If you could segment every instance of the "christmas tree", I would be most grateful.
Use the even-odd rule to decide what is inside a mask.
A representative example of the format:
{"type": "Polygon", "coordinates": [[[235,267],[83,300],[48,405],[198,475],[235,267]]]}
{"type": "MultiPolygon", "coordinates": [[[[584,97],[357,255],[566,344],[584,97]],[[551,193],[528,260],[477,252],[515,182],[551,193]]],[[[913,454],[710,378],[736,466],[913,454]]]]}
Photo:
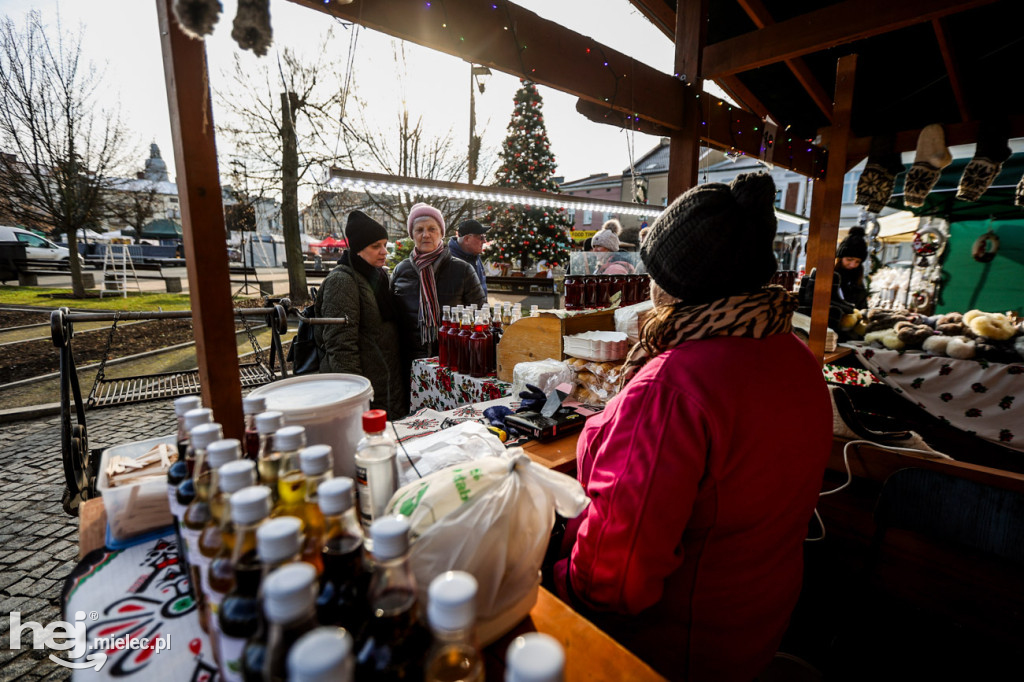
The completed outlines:
{"type": "MultiPolygon", "coordinates": [[[[567,266],[570,241],[568,234],[571,223],[564,208],[545,208],[526,205],[489,205],[482,222],[490,226],[485,256],[488,260],[514,263],[521,260],[524,267],[532,262],[545,261],[552,267],[567,266]]],[[[554,179],[556,164],[548,139],[541,111],[542,100],[534,83],[523,81],[514,98],[514,110],[500,154],[501,163],[496,176],[496,186],[530,190],[555,194],[561,191],[554,179]]]]}

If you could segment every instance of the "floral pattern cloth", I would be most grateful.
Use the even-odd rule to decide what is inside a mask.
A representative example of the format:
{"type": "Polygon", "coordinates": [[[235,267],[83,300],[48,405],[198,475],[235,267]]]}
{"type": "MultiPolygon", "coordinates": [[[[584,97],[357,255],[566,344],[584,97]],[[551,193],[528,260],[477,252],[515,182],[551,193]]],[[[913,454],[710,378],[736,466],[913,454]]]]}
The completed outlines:
{"type": "Polygon", "coordinates": [[[511,384],[497,380],[493,375],[482,378],[473,378],[466,374],[452,372],[449,368],[441,368],[437,357],[413,360],[411,376],[411,411],[415,412],[424,408],[440,411],[451,410],[462,405],[470,405],[509,396],[511,392],[511,384]]]}
{"type": "Polygon", "coordinates": [[[824,377],[827,383],[860,386],[864,387],[876,384],[884,383],[869,371],[863,369],[826,364],[823,368],[824,377]]]}
{"type": "Polygon", "coordinates": [[[1012,449],[1024,451],[1024,363],[1005,364],[978,360],[961,360],[914,351],[896,351],[871,347],[858,343],[851,343],[855,353],[864,365],[899,394],[946,423],[969,433],[1012,449]]]}
{"type": "Polygon", "coordinates": [[[477,421],[487,425],[487,420],[484,416],[484,410],[494,406],[503,406],[515,411],[520,405],[519,399],[508,396],[481,403],[460,406],[450,410],[442,412],[428,408],[423,408],[401,420],[394,422],[394,432],[400,442],[407,442],[423,436],[429,435],[464,421],[477,421]]]}

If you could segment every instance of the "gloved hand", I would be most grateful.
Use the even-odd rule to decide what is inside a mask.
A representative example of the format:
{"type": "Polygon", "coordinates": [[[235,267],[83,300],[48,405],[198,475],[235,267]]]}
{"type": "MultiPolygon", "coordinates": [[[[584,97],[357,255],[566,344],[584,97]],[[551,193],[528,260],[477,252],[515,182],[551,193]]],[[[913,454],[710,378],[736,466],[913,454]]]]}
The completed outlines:
{"type": "Polygon", "coordinates": [[[505,406],[500,405],[488,408],[484,410],[483,415],[491,426],[497,427],[504,430],[506,429],[505,418],[508,415],[513,413],[511,409],[505,406]]]}
{"type": "Polygon", "coordinates": [[[516,412],[533,411],[539,412],[544,405],[547,399],[546,395],[540,388],[529,384],[525,384],[528,390],[520,392],[521,403],[516,412]]]}

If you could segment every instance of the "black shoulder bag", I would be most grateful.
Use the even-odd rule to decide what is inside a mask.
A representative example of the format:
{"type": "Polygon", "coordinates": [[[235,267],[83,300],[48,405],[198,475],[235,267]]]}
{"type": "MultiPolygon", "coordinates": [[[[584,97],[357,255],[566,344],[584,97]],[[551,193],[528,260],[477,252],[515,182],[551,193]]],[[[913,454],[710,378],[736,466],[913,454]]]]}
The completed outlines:
{"type": "Polygon", "coordinates": [[[314,325],[305,320],[317,317],[316,305],[319,292],[316,287],[310,287],[312,302],[301,309],[297,332],[293,338],[288,353],[287,358],[292,368],[293,375],[301,375],[318,373],[320,369],[320,363],[325,354],[323,350],[318,343],[314,331],[314,325]]]}

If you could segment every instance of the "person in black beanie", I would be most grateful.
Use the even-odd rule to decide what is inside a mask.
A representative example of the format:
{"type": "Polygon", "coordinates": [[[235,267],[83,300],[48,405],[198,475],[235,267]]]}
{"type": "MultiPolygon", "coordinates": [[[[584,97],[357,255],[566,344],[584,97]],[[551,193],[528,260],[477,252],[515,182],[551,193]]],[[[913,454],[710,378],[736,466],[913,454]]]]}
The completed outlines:
{"type": "Polygon", "coordinates": [[[408,410],[407,383],[402,380],[400,345],[388,276],[383,267],[386,263],[388,234],[385,228],[363,212],[356,210],[349,214],[345,229],[348,246],[335,267],[323,281],[316,299],[317,317],[348,318],[348,325],[316,325],[314,333],[320,346],[325,352],[320,365],[320,372],[356,374],[370,379],[373,389],[372,409],[385,409],[392,420],[405,416],[408,410]]]}
{"type": "Polygon", "coordinates": [[[839,245],[836,252],[835,271],[840,277],[839,290],[843,300],[858,309],[867,308],[867,290],[864,284],[864,262],[867,258],[868,250],[864,228],[860,226],[852,226],[846,238],[839,245]]]}

